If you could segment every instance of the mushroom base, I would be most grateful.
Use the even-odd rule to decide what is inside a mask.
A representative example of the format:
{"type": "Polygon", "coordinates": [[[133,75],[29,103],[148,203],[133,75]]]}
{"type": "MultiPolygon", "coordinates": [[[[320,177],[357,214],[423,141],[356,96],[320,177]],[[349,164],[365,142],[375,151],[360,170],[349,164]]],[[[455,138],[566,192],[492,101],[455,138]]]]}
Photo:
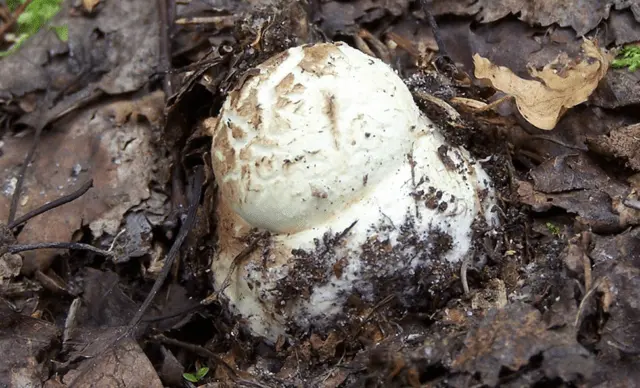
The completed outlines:
{"type": "Polygon", "coordinates": [[[333,327],[346,326],[358,321],[360,314],[391,295],[404,309],[436,304],[459,271],[460,263],[471,251],[475,223],[491,225],[497,220],[490,210],[495,200],[487,175],[465,150],[448,146],[437,132],[425,132],[416,140],[411,154],[405,155],[406,162],[388,179],[374,188],[371,195],[348,208],[329,223],[294,234],[272,234],[253,228],[235,213],[220,194],[217,217],[219,247],[212,266],[217,291],[223,288],[232,310],[244,318],[254,333],[274,342],[280,336],[313,330],[325,333],[333,327]]]}

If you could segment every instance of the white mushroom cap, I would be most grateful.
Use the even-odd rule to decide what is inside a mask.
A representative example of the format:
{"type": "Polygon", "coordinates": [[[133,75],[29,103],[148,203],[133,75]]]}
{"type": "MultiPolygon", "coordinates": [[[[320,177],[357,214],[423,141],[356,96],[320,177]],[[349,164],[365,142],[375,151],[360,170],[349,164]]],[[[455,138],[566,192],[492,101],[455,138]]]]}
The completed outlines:
{"type": "Polygon", "coordinates": [[[363,301],[374,303],[391,286],[409,296],[420,292],[414,278],[438,272],[442,265],[460,261],[471,248],[472,226],[478,215],[490,224],[497,222],[488,209],[495,201],[489,177],[464,149],[448,146],[432,122],[420,112],[405,84],[386,64],[343,43],[302,46],[290,49],[259,66],[260,72],[230,94],[218,118],[210,122],[213,133],[213,169],[220,189],[217,213],[218,249],[212,265],[216,290],[222,286],[230,270],[234,268],[229,286],[223,290],[233,309],[245,318],[253,332],[272,340],[294,328],[325,327],[344,317],[345,302],[352,293],[357,293],[363,301]],[[255,229],[271,232],[271,237],[234,267],[234,259],[247,247],[255,233],[255,229]]]}
{"type": "Polygon", "coordinates": [[[218,173],[220,187],[233,209],[251,225],[275,232],[292,233],[316,226],[328,220],[368,194],[370,190],[401,165],[414,140],[411,133],[419,121],[420,113],[404,83],[386,65],[344,44],[322,44],[290,49],[260,66],[261,74],[246,81],[241,91],[230,96],[224,107],[214,141],[214,168],[218,173]]]}

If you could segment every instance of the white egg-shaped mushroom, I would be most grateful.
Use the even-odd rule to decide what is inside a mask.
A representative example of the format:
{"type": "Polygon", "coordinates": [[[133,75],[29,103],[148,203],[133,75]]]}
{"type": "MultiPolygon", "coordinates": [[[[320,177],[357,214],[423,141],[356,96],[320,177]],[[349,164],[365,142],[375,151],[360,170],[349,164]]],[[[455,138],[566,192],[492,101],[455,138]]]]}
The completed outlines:
{"type": "Polygon", "coordinates": [[[374,304],[390,292],[402,293],[408,297],[421,291],[421,279],[443,266],[461,261],[471,248],[472,225],[478,218],[491,225],[497,222],[490,208],[496,202],[488,175],[466,150],[448,145],[434,124],[417,107],[408,88],[388,65],[343,43],[325,43],[291,48],[256,67],[259,71],[230,93],[218,117],[207,121],[213,136],[212,165],[219,189],[216,214],[218,243],[212,266],[216,290],[222,289],[233,311],[241,315],[254,333],[272,341],[294,329],[324,329],[345,318],[345,305],[350,296],[357,294],[361,301],[374,304]]]}

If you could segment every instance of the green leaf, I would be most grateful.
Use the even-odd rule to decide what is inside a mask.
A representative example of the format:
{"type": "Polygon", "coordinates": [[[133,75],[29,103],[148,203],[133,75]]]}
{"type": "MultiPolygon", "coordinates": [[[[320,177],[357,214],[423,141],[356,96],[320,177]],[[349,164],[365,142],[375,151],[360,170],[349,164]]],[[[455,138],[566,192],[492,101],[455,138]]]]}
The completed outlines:
{"type": "Polygon", "coordinates": [[[199,380],[205,377],[209,371],[209,367],[202,367],[197,371],[196,376],[197,376],[199,380]]]}
{"type": "Polygon", "coordinates": [[[67,42],[69,38],[69,33],[68,26],[53,26],[51,27],[59,39],[64,42],[67,42]]]}
{"type": "Polygon", "coordinates": [[[617,57],[612,62],[612,67],[616,68],[620,68],[627,67],[630,72],[633,72],[640,68],[640,46],[632,45],[625,47],[621,49],[617,57]]]}
{"type": "Polygon", "coordinates": [[[546,226],[549,232],[556,236],[560,236],[561,232],[559,227],[550,222],[548,222],[547,221],[546,226]]]}
{"type": "MultiPolygon", "coordinates": [[[[28,4],[22,13],[18,18],[16,22],[16,34],[18,38],[8,50],[4,51],[0,51],[0,58],[9,55],[17,51],[27,39],[35,34],[53,17],[60,11],[62,0],[34,0],[28,4]]],[[[68,41],[68,32],[58,28],[54,28],[57,35],[61,40],[68,41]]],[[[12,10],[16,8],[26,0],[9,0],[6,5],[12,10]]]]}
{"type": "Polygon", "coordinates": [[[199,380],[196,376],[190,373],[184,373],[183,376],[185,379],[193,383],[197,383],[199,380]]]}

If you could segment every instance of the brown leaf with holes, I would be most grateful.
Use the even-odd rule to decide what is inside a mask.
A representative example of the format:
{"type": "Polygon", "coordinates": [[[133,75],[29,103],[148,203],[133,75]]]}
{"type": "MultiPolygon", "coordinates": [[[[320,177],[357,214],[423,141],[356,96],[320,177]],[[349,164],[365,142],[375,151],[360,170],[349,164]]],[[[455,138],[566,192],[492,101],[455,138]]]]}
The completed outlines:
{"type": "Polygon", "coordinates": [[[475,53],[474,57],[475,73],[476,78],[487,80],[494,88],[515,98],[517,108],[525,119],[539,128],[549,130],[553,129],[562,116],[568,109],[586,101],[596,88],[608,70],[610,59],[609,55],[606,51],[602,50],[591,40],[585,39],[582,46],[584,56],[579,62],[575,62],[566,55],[562,55],[539,71],[529,67],[530,74],[539,80],[529,80],[521,78],[513,73],[509,68],[495,65],[491,61],[475,53]]]}

